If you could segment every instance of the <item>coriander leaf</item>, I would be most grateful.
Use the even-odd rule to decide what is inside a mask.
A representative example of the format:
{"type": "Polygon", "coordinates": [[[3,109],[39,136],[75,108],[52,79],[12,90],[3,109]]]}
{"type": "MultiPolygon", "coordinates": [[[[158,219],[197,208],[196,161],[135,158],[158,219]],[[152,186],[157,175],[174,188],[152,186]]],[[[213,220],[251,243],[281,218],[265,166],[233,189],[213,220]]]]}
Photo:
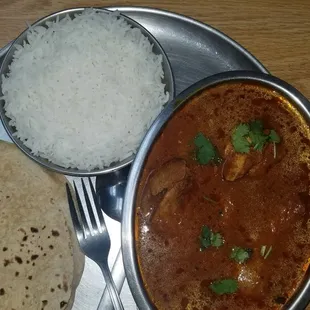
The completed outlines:
{"type": "Polygon", "coordinates": [[[261,249],[260,253],[263,258],[266,259],[270,254],[272,250],[272,246],[271,245],[267,251],[267,246],[265,245],[264,244],[261,248],[261,249]]]}
{"type": "Polygon", "coordinates": [[[203,165],[209,164],[211,162],[215,164],[221,163],[221,159],[219,155],[217,150],[210,140],[205,137],[202,133],[198,133],[194,140],[194,143],[197,149],[196,150],[196,158],[199,163],[203,165]]]}
{"type": "Polygon", "coordinates": [[[281,140],[279,136],[276,131],[272,129],[271,131],[270,129],[269,139],[271,142],[280,143],[281,140]]]}
{"type": "Polygon", "coordinates": [[[236,139],[232,141],[235,151],[241,153],[249,153],[250,149],[250,143],[243,137],[239,138],[241,139],[236,139]]]}
{"type": "Polygon", "coordinates": [[[248,135],[250,130],[248,124],[239,124],[235,129],[232,136],[232,143],[236,152],[244,153],[248,153],[250,149],[250,143],[247,139],[247,135],[248,135]]]}
{"type": "Polygon", "coordinates": [[[232,259],[241,264],[242,263],[243,263],[250,258],[252,251],[253,250],[247,249],[246,249],[238,247],[233,247],[230,257],[232,259]]]}
{"type": "Polygon", "coordinates": [[[261,120],[254,120],[249,123],[250,129],[253,133],[258,133],[262,134],[263,132],[263,124],[261,120]]]}
{"type": "Polygon", "coordinates": [[[200,251],[202,251],[208,248],[209,246],[210,248],[211,243],[210,238],[206,239],[201,237],[199,238],[200,242],[200,251]]]}
{"type": "Polygon", "coordinates": [[[250,144],[243,136],[242,138],[234,140],[233,141],[233,145],[235,149],[236,152],[243,153],[249,153],[250,149],[250,144]]]}
{"type": "Polygon", "coordinates": [[[269,134],[264,134],[263,122],[260,120],[255,120],[248,123],[249,124],[243,123],[239,124],[235,129],[232,136],[232,143],[236,152],[244,153],[248,153],[251,147],[257,151],[262,151],[267,142],[271,142],[280,143],[280,138],[275,130],[270,130],[269,134]]]}
{"type": "Polygon", "coordinates": [[[202,251],[210,246],[211,246],[211,236],[212,232],[211,231],[208,227],[204,225],[202,228],[201,232],[201,236],[199,237],[200,243],[200,251],[202,251]]]}
{"type": "Polygon", "coordinates": [[[204,146],[206,142],[207,139],[205,137],[202,133],[198,133],[194,140],[194,144],[198,147],[200,148],[204,146]]]}
{"type": "Polygon", "coordinates": [[[219,233],[212,233],[211,236],[211,245],[218,248],[218,247],[222,246],[224,242],[223,239],[222,235],[219,233]]]}
{"type": "Polygon", "coordinates": [[[209,202],[213,204],[216,204],[218,202],[212,199],[207,196],[203,196],[204,199],[209,202]]]}
{"type": "Polygon", "coordinates": [[[267,136],[262,133],[261,133],[250,131],[249,136],[249,137],[251,141],[251,146],[253,146],[254,150],[262,151],[264,146],[267,142],[269,138],[269,136],[267,136]]]}
{"type": "Polygon", "coordinates": [[[207,226],[203,225],[201,233],[201,237],[206,238],[210,238],[211,236],[212,231],[211,233],[211,231],[207,226]]]}
{"type": "Polygon", "coordinates": [[[271,245],[267,252],[265,256],[264,257],[265,260],[270,254],[272,250],[272,246],[271,245]]]}
{"type": "Polygon", "coordinates": [[[263,129],[263,125],[262,121],[258,120],[255,120],[249,123],[250,128],[249,137],[251,141],[251,145],[254,149],[255,150],[262,151],[264,146],[267,142],[269,138],[268,136],[264,134],[263,129]]]}
{"type": "Polygon", "coordinates": [[[238,125],[235,129],[234,134],[237,136],[243,137],[247,135],[248,135],[248,134],[250,130],[250,129],[249,125],[245,123],[242,123],[238,125]]]}
{"type": "Polygon", "coordinates": [[[223,239],[222,235],[219,233],[213,233],[211,229],[204,225],[201,230],[201,234],[199,238],[200,242],[200,251],[202,251],[206,249],[211,246],[218,248],[218,247],[222,246],[224,242],[223,239]]]}
{"type": "Polygon", "coordinates": [[[218,280],[211,283],[209,287],[215,293],[219,295],[227,294],[231,294],[236,292],[238,288],[238,282],[234,279],[221,279],[223,280],[218,280]]]}

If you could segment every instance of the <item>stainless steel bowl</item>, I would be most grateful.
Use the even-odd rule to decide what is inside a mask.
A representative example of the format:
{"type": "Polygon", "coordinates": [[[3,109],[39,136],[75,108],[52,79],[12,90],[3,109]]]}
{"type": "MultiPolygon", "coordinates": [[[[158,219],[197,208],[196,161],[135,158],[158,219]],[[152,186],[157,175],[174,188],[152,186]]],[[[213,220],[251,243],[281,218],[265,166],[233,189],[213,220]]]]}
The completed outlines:
{"type": "MultiPolygon", "coordinates": [[[[33,160],[47,168],[63,174],[75,176],[93,176],[113,172],[131,163],[134,157],[134,155],[122,161],[115,163],[108,167],[101,169],[97,169],[90,171],[71,168],[65,168],[59,165],[53,163],[44,158],[32,154],[30,149],[23,144],[17,137],[13,135],[16,130],[17,129],[9,124],[10,119],[5,115],[4,100],[0,98],[0,117],[6,131],[15,144],[28,156],[33,160]]],[[[143,34],[147,37],[153,46],[153,52],[156,54],[163,54],[163,66],[164,76],[163,81],[166,85],[165,89],[169,94],[169,102],[175,97],[175,86],[173,72],[168,58],[164,50],[154,36],[141,25],[132,19],[124,15],[122,15],[127,22],[135,28],[139,28],[143,34]]],[[[33,27],[38,26],[45,26],[46,21],[54,21],[58,18],[61,19],[68,15],[72,18],[77,14],[82,12],[87,8],[74,8],[57,12],[47,16],[39,20],[32,25],[33,27]]],[[[9,66],[13,59],[13,55],[15,51],[15,44],[20,44],[25,40],[26,40],[28,29],[19,35],[19,36],[12,44],[7,53],[0,69],[0,76],[5,75],[9,72],[9,66]]],[[[109,10],[98,8],[93,9],[99,12],[106,13],[110,12],[109,10]]]]}
{"type": "MultiPolygon", "coordinates": [[[[159,134],[164,126],[180,107],[186,104],[190,104],[189,99],[202,90],[218,84],[234,81],[250,81],[257,82],[278,92],[291,101],[304,117],[306,121],[310,124],[310,103],[302,94],[290,85],[283,81],[275,77],[263,73],[259,73],[243,71],[235,71],[233,72],[221,73],[202,80],[193,85],[177,96],[169,106],[165,108],[152,125],[145,137],[133,162],[128,180],[123,209],[122,230],[122,248],[123,258],[127,279],[132,293],[139,308],[146,310],[155,308],[148,296],[143,284],[138,265],[135,247],[135,200],[140,176],[143,170],[144,164],[156,138],[159,134]]],[[[295,293],[283,309],[296,310],[304,310],[310,299],[310,271],[309,268],[304,279],[295,293]]]]}

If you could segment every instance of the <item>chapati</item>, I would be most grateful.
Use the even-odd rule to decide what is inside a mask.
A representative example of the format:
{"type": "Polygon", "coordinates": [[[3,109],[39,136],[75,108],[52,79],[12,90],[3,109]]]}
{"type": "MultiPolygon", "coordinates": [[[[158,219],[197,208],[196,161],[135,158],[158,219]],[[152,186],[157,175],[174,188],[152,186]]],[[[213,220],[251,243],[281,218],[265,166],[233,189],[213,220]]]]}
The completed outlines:
{"type": "Polygon", "coordinates": [[[0,291],[0,309],[10,310],[61,309],[70,309],[73,303],[75,290],[82,274],[84,263],[84,257],[79,250],[75,235],[72,230],[65,190],[65,177],[46,170],[30,160],[14,145],[0,141],[0,291]]]}

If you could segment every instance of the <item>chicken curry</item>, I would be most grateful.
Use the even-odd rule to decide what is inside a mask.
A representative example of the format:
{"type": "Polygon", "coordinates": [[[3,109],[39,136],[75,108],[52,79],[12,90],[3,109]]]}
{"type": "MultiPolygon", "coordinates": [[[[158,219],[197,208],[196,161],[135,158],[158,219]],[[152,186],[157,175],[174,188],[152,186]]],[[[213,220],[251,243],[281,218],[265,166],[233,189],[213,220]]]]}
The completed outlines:
{"type": "Polygon", "coordinates": [[[310,220],[309,178],[310,158],[310,133],[306,122],[294,106],[279,94],[258,84],[230,82],[201,91],[178,109],[160,133],[149,154],[140,178],[136,202],[136,249],[141,276],[150,299],[158,309],[224,309],[281,309],[292,294],[304,276],[310,254],[310,220]]]}

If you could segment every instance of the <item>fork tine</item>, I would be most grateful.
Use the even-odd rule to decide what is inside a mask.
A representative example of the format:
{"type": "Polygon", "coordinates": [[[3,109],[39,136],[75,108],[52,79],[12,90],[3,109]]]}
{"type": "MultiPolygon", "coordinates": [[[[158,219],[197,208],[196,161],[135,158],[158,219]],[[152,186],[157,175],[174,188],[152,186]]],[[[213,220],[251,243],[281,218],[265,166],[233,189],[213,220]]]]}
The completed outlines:
{"type": "Polygon", "coordinates": [[[95,229],[96,230],[98,225],[97,225],[94,214],[93,210],[89,197],[85,184],[83,180],[84,179],[81,179],[82,185],[83,190],[86,204],[90,219],[93,229],[95,229]]]}
{"type": "Polygon", "coordinates": [[[75,228],[76,232],[80,232],[82,231],[82,227],[79,221],[72,196],[71,191],[67,182],[66,184],[67,198],[68,200],[70,212],[74,228],[75,228]]]}
{"type": "Polygon", "coordinates": [[[88,179],[90,186],[93,198],[97,213],[99,220],[101,226],[105,226],[105,221],[102,212],[101,208],[99,207],[98,198],[96,193],[92,182],[89,176],[88,179]]]}
{"type": "Polygon", "coordinates": [[[79,211],[81,220],[82,221],[82,225],[84,228],[84,234],[85,234],[90,231],[85,215],[80,197],[77,190],[75,182],[73,181],[76,197],[79,211]]]}

